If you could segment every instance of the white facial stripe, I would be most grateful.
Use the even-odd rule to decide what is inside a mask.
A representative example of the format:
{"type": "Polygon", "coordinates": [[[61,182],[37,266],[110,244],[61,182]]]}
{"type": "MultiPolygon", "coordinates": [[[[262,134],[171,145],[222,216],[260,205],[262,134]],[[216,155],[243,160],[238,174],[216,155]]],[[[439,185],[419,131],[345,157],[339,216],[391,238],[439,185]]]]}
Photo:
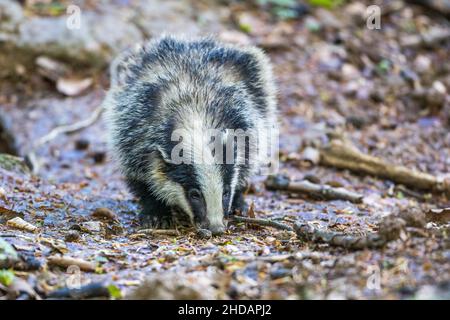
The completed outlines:
{"type": "Polygon", "coordinates": [[[195,166],[198,179],[201,186],[202,192],[206,203],[207,211],[207,218],[210,224],[215,226],[219,225],[223,225],[223,206],[222,201],[223,191],[222,176],[218,166],[216,165],[199,164],[195,166]]]}
{"type": "Polygon", "coordinates": [[[239,172],[239,166],[235,165],[233,169],[233,176],[231,181],[230,190],[230,200],[228,206],[228,211],[230,211],[235,193],[236,186],[238,182],[239,172]]]}
{"type": "Polygon", "coordinates": [[[177,183],[170,181],[165,175],[162,171],[162,160],[158,159],[154,159],[156,160],[152,163],[148,172],[149,180],[155,182],[154,185],[159,187],[153,190],[152,190],[155,196],[160,200],[169,205],[180,207],[190,218],[192,222],[194,217],[189,204],[186,199],[184,191],[181,185],[177,183]]]}

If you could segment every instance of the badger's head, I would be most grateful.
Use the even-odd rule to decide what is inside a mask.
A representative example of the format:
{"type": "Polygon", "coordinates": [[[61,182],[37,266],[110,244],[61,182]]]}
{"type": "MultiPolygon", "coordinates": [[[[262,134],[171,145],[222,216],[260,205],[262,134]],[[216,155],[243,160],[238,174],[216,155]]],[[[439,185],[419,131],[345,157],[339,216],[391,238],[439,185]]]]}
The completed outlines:
{"type": "Polygon", "coordinates": [[[208,229],[215,235],[222,234],[226,229],[225,219],[231,208],[231,201],[234,191],[232,180],[234,166],[230,166],[211,164],[177,164],[170,160],[159,154],[157,158],[153,159],[152,172],[152,180],[154,184],[153,192],[162,200],[170,206],[185,213],[190,219],[193,225],[199,228],[208,229]]]}
{"type": "MultiPolygon", "coordinates": [[[[223,233],[226,227],[225,218],[230,213],[233,199],[239,178],[239,165],[235,163],[228,164],[216,160],[216,154],[208,143],[211,137],[203,130],[182,130],[172,134],[170,146],[160,146],[153,156],[150,177],[154,186],[153,193],[161,200],[173,208],[181,210],[188,215],[191,221],[196,227],[210,230],[215,235],[223,233]],[[202,154],[199,160],[198,154],[202,154]]],[[[216,138],[218,142],[218,150],[225,147],[223,137],[216,138]]],[[[219,135],[223,135],[223,130],[221,130],[219,135]]]]}

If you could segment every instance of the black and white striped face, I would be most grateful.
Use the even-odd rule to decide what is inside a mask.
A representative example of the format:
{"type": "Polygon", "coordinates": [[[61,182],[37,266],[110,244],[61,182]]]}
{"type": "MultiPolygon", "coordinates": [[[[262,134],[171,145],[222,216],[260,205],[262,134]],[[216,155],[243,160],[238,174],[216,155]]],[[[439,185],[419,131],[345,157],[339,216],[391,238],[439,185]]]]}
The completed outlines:
{"type": "Polygon", "coordinates": [[[191,165],[189,164],[167,164],[165,171],[166,176],[173,184],[181,187],[183,191],[184,199],[174,201],[173,205],[177,207],[188,214],[194,224],[198,227],[208,229],[214,234],[222,234],[225,230],[225,223],[224,218],[229,212],[231,207],[232,195],[234,191],[234,187],[228,183],[233,179],[227,175],[233,172],[233,168],[224,169],[224,165],[210,164],[212,165],[200,164],[191,165]]]}

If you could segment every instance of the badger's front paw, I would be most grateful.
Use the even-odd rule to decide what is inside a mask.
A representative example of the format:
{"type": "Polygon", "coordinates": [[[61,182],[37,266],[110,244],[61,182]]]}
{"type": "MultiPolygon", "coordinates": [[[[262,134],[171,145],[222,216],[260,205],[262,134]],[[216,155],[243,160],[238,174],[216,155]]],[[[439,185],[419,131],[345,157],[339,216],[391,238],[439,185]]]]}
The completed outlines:
{"type": "Polygon", "coordinates": [[[170,215],[159,215],[149,214],[145,212],[140,212],[139,217],[140,223],[143,228],[154,229],[171,229],[175,227],[174,218],[170,215]]]}

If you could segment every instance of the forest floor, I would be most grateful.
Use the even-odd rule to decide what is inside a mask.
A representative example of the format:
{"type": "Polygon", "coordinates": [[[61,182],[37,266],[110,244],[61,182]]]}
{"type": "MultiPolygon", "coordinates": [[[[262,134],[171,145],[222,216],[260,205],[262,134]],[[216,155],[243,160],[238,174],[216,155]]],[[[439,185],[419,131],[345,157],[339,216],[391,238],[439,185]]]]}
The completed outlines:
{"type": "MultiPolygon", "coordinates": [[[[362,18],[369,1],[348,2],[331,11],[320,7],[298,7],[291,19],[281,19],[282,12],[237,1],[226,6],[222,4],[182,1],[194,14],[184,16],[179,32],[191,27],[202,34],[213,30],[222,40],[244,44],[255,44],[265,49],[272,61],[277,81],[281,128],[280,137],[280,173],[288,175],[292,181],[307,180],[360,193],[364,196],[362,204],[339,200],[320,200],[305,195],[265,189],[263,177],[254,177],[247,199],[253,206],[256,217],[273,219],[291,226],[296,221],[306,221],[320,229],[362,236],[377,232],[380,221],[390,215],[401,216],[404,212],[417,214],[416,223],[407,225],[399,238],[381,248],[353,250],[298,238],[294,232],[239,223],[230,225],[225,235],[206,239],[199,238],[193,230],[180,230],[179,235],[150,235],[139,231],[137,202],[126,189],[122,176],[107,150],[104,119],[75,134],[59,136],[37,150],[39,173],[35,175],[0,167],[0,258],[8,243],[24,261],[22,268],[0,271],[0,294],[8,298],[49,298],[67,295],[62,288],[99,283],[98,287],[76,291],[80,297],[99,297],[241,299],[371,299],[450,298],[449,194],[411,188],[377,177],[337,169],[303,157],[305,148],[326,141],[330,131],[343,135],[364,153],[442,178],[450,178],[450,40],[426,42],[427,36],[434,29],[450,30],[449,21],[439,14],[396,0],[394,5],[382,6],[381,29],[370,30],[362,18]],[[7,221],[18,217],[31,224],[36,230],[28,231],[7,221]],[[60,257],[79,259],[66,261],[60,257]]],[[[19,65],[16,69],[20,82],[3,77],[0,94],[0,111],[14,137],[21,155],[39,138],[57,126],[85,119],[100,105],[109,83],[106,70],[82,74],[93,83],[79,95],[67,97],[36,69],[23,72],[19,65]]],[[[168,24],[163,12],[159,21],[153,23],[168,24]]],[[[66,85],[76,91],[80,82],[66,85]]]]}

